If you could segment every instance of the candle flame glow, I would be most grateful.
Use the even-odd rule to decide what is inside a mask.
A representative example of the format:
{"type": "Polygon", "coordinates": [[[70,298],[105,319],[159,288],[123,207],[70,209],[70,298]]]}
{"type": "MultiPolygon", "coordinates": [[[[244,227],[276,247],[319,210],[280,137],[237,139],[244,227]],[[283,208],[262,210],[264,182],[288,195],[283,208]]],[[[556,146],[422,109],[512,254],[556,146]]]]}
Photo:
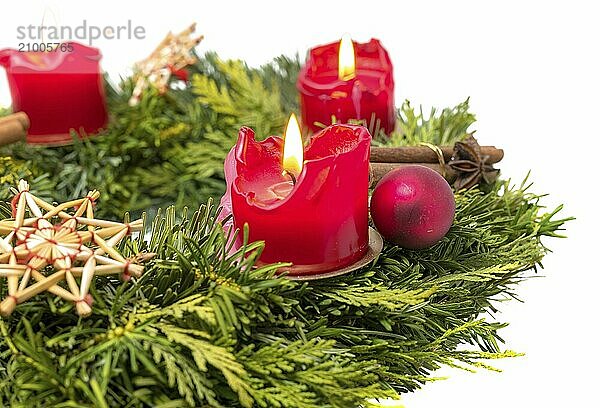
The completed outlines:
{"type": "Polygon", "coordinates": [[[338,58],[338,76],[340,80],[348,81],[356,76],[355,61],[355,54],[354,45],[350,37],[346,33],[342,38],[340,42],[338,58]]]}
{"type": "Polygon", "coordinates": [[[296,178],[302,170],[304,157],[304,150],[300,128],[296,115],[292,113],[286,127],[284,136],[283,159],[283,165],[282,165],[284,172],[289,172],[296,178]]]}

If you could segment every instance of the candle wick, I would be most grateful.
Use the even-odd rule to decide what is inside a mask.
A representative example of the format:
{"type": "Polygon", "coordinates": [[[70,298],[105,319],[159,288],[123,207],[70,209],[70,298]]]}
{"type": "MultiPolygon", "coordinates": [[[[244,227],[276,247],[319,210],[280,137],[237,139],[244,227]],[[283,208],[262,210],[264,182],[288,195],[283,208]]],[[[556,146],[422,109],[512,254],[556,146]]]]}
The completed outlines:
{"type": "Polygon", "coordinates": [[[284,170],[283,173],[288,175],[291,179],[292,183],[292,185],[295,185],[297,181],[296,176],[291,172],[287,170],[284,170]]]}

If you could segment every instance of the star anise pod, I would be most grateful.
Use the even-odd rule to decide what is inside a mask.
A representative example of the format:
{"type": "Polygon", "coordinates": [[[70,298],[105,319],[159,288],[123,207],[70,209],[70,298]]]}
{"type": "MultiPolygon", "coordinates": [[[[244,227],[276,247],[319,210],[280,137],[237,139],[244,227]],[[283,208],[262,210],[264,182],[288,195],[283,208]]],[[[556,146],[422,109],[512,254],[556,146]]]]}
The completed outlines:
{"type": "Polygon", "coordinates": [[[478,184],[483,180],[486,183],[492,183],[498,176],[499,170],[494,168],[492,164],[487,163],[489,155],[482,155],[480,146],[471,133],[464,141],[456,142],[454,146],[454,152],[452,157],[448,164],[451,168],[457,172],[457,177],[454,183],[455,190],[465,189],[469,189],[478,184]]]}

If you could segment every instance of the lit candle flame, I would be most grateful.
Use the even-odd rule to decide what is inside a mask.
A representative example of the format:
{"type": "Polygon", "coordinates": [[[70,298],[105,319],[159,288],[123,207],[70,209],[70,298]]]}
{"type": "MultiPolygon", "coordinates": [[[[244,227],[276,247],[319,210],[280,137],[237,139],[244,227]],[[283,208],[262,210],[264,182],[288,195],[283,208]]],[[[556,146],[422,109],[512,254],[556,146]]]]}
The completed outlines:
{"type": "Polygon", "coordinates": [[[286,127],[284,136],[283,159],[283,166],[284,173],[286,172],[290,173],[293,177],[297,177],[302,170],[304,157],[304,151],[301,133],[299,124],[295,114],[292,113],[286,127]]]}
{"type": "Polygon", "coordinates": [[[355,54],[354,45],[350,37],[346,33],[342,38],[340,42],[338,58],[338,76],[340,80],[347,81],[354,78],[356,74],[355,63],[355,54]]]}

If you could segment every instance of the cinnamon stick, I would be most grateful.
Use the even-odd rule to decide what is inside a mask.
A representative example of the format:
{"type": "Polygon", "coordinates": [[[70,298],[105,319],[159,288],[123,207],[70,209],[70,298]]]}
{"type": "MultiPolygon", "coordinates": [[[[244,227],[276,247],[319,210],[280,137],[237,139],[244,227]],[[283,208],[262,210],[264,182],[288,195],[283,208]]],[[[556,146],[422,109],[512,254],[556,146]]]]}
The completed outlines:
{"type": "Polygon", "coordinates": [[[431,163],[370,163],[370,184],[372,188],[387,174],[391,171],[399,168],[416,165],[419,165],[427,167],[445,176],[446,180],[452,182],[456,177],[456,172],[447,165],[443,167],[439,164],[431,163]]]}
{"type": "Polygon", "coordinates": [[[11,144],[20,141],[26,137],[30,124],[28,116],[23,112],[19,112],[4,117],[0,117],[0,146],[11,144]]]}
{"type": "Polygon", "coordinates": [[[21,123],[24,128],[27,129],[30,127],[30,121],[28,115],[24,112],[19,112],[8,115],[0,117],[0,124],[6,122],[17,120],[21,123]]]}
{"type": "MultiPolygon", "coordinates": [[[[371,154],[370,161],[374,163],[438,163],[439,159],[437,153],[427,146],[407,146],[405,147],[371,147],[371,154]]],[[[491,164],[501,161],[504,155],[504,151],[493,146],[481,146],[481,154],[484,156],[489,156],[487,162],[491,164]]],[[[453,154],[454,146],[439,146],[446,162],[450,160],[453,154]]]]}

